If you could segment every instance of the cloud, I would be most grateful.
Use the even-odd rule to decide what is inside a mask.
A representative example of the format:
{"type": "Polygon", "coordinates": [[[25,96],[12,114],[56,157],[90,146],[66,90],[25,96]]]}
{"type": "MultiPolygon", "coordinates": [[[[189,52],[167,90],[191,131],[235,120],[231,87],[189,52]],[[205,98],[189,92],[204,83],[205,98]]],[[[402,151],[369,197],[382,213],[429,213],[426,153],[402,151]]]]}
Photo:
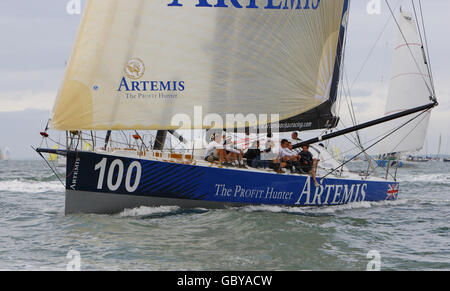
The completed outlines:
{"type": "MultiPolygon", "coordinates": [[[[14,152],[20,156],[29,151],[30,138],[39,140],[38,130],[45,125],[53,105],[64,74],[64,64],[68,60],[81,16],[69,16],[66,11],[67,0],[47,0],[35,1],[13,0],[1,0],[0,5],[0,32],[3,44],[0,48],[0,120],[3,125],[2,132],[9,131],[1,137],[0,142],[8,142],[10,148],[18,148],[14,152]]],[[[368,1],[353,1],[351,7],[348,40],[346,51],[345,67],[350,83],[358,76],[351,93],[358,123],[364,122],[383,116],[391,67],[393,46],[396,30],[395,23],[391,20],[371,54],[367,62],[365,61],[390,15],[389,11],[384,4],[380,15],[368,15],[366,9],[368,1]],[[362,64],[366,65],[359,76],[362,64]]],[[[442,132],[444,140],[449,139],[447,127],[450,116],[450,58],[447,57],[450,38],[446,37],[446,27],[450,26],[448,14],[450,7],[450,1],[436,1],[423,2],[424,15],[427,26],[428,38],[439,103],[439,107],[433,110],[429,131],[429,149],[437,148],[438,137],[442,132]]],[[[353,125],[344,99],[340,105],[340,116],[346,126],[353,125]]],[[[380,133],[376,127],[361,132],[363,139],[368,140],[380,133]]],[[[340,142],[348,148],[354,147],[344,138],[332,142],[340,142]]],[[[406,7],[409,1],[403,1],[406,7]]],[[[393,4],[399,1],[389,1],[393,4]]]]}
{"type": "MultiPolygon", "coordinates": [[[[358,123],[365,122],[384,115],[388,84],[381,84],[373,82],[357,82],[351,92],[351,100],[358,123]]],[[[351,125],[351,120],[347,104],[344,96],[340,103],[340,114],[345,124],[351,125]]]]}
{"type": "Polygon", "coordinates": [[[0,70],[0,112],[4,112],[21,111],[29,109],[48,110],[52,110],[54,102],[64,74],[64,68],[59,69],[22,70],[0,70]]]}

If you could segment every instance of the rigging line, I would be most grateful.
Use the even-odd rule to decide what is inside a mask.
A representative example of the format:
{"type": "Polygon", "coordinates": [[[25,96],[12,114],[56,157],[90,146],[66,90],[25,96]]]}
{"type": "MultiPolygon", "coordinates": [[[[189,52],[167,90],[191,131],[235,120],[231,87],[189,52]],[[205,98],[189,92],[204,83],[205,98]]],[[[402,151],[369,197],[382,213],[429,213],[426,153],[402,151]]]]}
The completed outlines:
{"type": "Polygon", "coordinates": [[[392,9],[390,5],[389,4],[388,0],[384,0],[387,5],[394,19],[400,33],[401,33],[402,37],[405,42],[406,46],[407,46],[411,56],[414,61],[415,65],[421,75],[422,78],[430,94],[430,95],[434,96],[432,91],[425,79],[418,63],[412,51],[411,47],[404,34],[397,19],[396,18],[392,9]]]}
{"type": "MultiPolygon", "coordinates": [[[[381,139],[374,143],[365,150],[367,150],[371,148],[399,130],[411,122],[425,113],[430,111],[432,109],[427,109],[416,116],[407,121],[402,125],[385,136],[381,139]]],[[[340,168],[344,166],[351,161],[361,154],[363,152],[360,152],[360,153],[354,156],[340,165],[340,166],[334,169],[333,169],[323,177],[320,179],[321,181],[340,168]]],[[[391,177],[393,176],[391,175],[390,175],[391,177]]]]}
{"type": "MultiPolygon", "coordinates": [[[[134,131],[140,138],[142,146],[148,151],[147,145],[146,147],[144,140],[143,142],[143,139],[144,137],[139,134],[137,130],[134,130],[134,131]]],[[[137,148],[138,146],[137,139],[136,142],[137,148]]]]}
{"type": "MultiPolygon", "coordinates": [[[[53,138],[48,137],[45,139],[48,139],[57,145],[58,145],[64,148],[65,147],[67,146],[63,144],[62,143],[58,142],[57,141],[52,139],[53,138]]],[[[48,148],[48,143],[47,146],[48,148]]]]}
{"type": "MultiPolygon", "coordinates": [[[[351,122],[352,120],[353,125],[356,125],[356,116],[353,110],[353,115],[348,102],[348,99],[351,98],[350,95],[349,88],[348,90],[349,84],[348,79],[348,75],[345,71],[345,68],[344,70],[345,77],[345,81],[344,83],[344,79],[342,83],[342,88],[341,92],[344,92],[342,93],[345,97],[345,101],[347,105],[347,108],[350,114],[351,122]],[[347,83],[347,91],[345,88],[345,82],[347,83]]],[[[340,122],[346,127],[341,118],[340,121],[340,122]]],[[[358,142],[357,140],[352,134],[351,136],[356,139],[354,140],[357,142],[358,142]]],[[[339,110],[340,113],[341,109],[341,107],[339,110]]],[[[341,98],[343,98],[342,95],[341,98]]]]}
{"type": "MultiPolygon", "coordinates": [[[[381,32],[370,50],[368,55],[364,61],[360,69],[352,83],[351,82],[350,90],[352,89],[362,72],[366,66],[371,56],[375,50],[376,46],[380,40],[386,30],[388,25],[390,22],[392,15],[390,15],[387,20],[381,32]]],[[[399,0],[396,5],[396,9],[403,1],[403,0],[399,0]]]]}
{"type": "Polygon", "coordinates": [[[421,0],[419,0],[419,5],[421,16],[422,24],[423,28],[423,32],[425,40],[425,46],[427,54],[428,60],[428,64],[430,72],[430,77],[431,85],[433,90],[434,96],[435,99],[436,97],[436,95],[434,81],[433,73],[431,64],[431,60],[429,50],[427,34],[425,27],[425,25],[421,0]]]}
{"type": "MultiPolygon", "coordinates": [[[[390,131],[385,132],[384,134],[382,134],[371,140],[369,142],[374,140],[385,134],[386,134],[390,131]]],[[[416,117],[418,117],[423,114],[429,111],[431,111],[431,109],[428,110],[424,112],[423,112],[416,117]]],[[[408,123],[413,121],[415,119],[411,119],[413,120],[408,121],[408,123]]],[[[408,125],[406,124],[404,125],[402,125],[402,127],[408,125]]],[[[377,166],[377,168],[380,168],[380,166],[377,166]]],[[[375,159],[371,159],[374,161],[375,161],[375,159]]]]}
{"type": "MultiPolygon", "coordinates": [[[[345,69],[346,49],[348,34],[348,28],[350,20],[349,14],[348,12],[350,9],[350,3],[347,11],[347,15],[346,24],[344,28],[344,36],[342,40],[339,36],[338,41],[338,47],[341,47],[341,59],[339,63],[335,63],[336,66],[338,66],[339,72],[339,78],[338,80],[340,84],[343,84],[343,79],[345,69]]],[[[341,109],[342,97],[343,91],[342,93],[342,89],[340,93],[339,101],[338,103],[335,99],[335,103],[337,103],[336,109],[335,107],[335,112],[339,113],[341,109]]],[[[341,26],[343,26],[344,17],[341,20],[341,26]]],[[[337,59],[338,55],[336,55],[337,59]]],[[[336,53],[339,54],[339,52],[336,53]]]]}
{"type": "MultiPolygon", "coordinates": [[[[348,92],[346,92],[346,99],[347,107],[349,111],[352,121],[353,125],[356,125],[356,115],[354,109],[353,103],[351,99],[349,85],[348,75],[345,73],[347,85],[347,88],[348,92]],[[350,105],[348,100],[348,99],[350,99],[350,105]]],[[[355,138],[355,143],[351,140],[346,136],[345,136],[347,140],[348,140],[352,143],[358,148],[364,151],[362,143],[359,134],[358,130],[356,133],[356,137],[351,134],[352,138],[355,138]]],[[[368,157],[368,155],[364,152],[364,156],[368,157]]],[[[344,125],[345,126],[344,122],[342,122],[344,125]]],[[[369,162],[371,165],[370,161],[369,162]]]]}
{"type": "MultiPolygon", "coordinates": [[[[351,96],[350,88],[348,88],[348,96],[347,104],[351,117],[352,117],[353,125],[356,125],[357,123],[356,114],[354,108],[354,107],[351,96]],[[350,103],[349,105],[348,103],[349,101],[350,103]]],[[[356,131],[355,133],[356,137],[354,137],[361,149],[363,149],[363,148],[360,136],[359,131],[356,131]]],[[[348,77],[346,73],[346,78],[348,84],[348,77]]],[[[364,155],[366,155],[367,157],[367,155],[364,151],[364,155]]]]}
{"type": "MultiPolygon", "coordinates": [[[[384,27],[373,46],[362,66],[351,86],[350,85],[347,74],[345,74],[348,88],[348,92],[346,92],[346,98],[347,106],[354,126],[355,124],[356,126],[356,115],[351,97],[351,91],[357,79],[358,79],[366,64],[373,52],[376,46],[387,27],[390,21],[391,17],[391,15],[387,20],[387,21],[384,27]],[[349,106],[348,102],[347,98],[350,99],[350,104],[349,106]]],[[[359,131],[356,132],[356,137],[354,137],[357,143],[359,144],[361,149],[363,148],[360,136],[359,131]]],[[[404,0],[399,0],[396,5],[397,7],[404,0]]],[[[367,155],[365,152],[363,154],[367,155]]]]}
{"type": "Polygon", "coordinates": [[[352,125],[356,125],[356,121],[354,117],[355,117],[352,110],[351,111],[350,105],[348,100],[350,97],[350,91],[348,85],[348,78],[345,78],[347,83],[347,89],[344,94],[347,107],[348,111],[350,115],[351,121],[354,124],[352,125]]]}
{"type": "MultiPolygon", "coordinates": [[[[373,141],[389,133],[391,131],[389,130],[386,131],[371,139],[363,143],[363,145],[364,145],[373,141]]],[[[346,153],[347,153],[357,148],[358,147],[355,147],[345,152],[346,153]]]]}
{"type": "MultiPolygon", "coordinates": [[[[346,50],[347,45],[348,33],[348,27],[350,22],[350,18],[348,13],[347,16],[347,23],[345,29],[345,33],[342,46],[342,57],[340,66],[341,66],[340,74],[339,79],[341,80],[341,84],[342,84],[344,75],[345,73],[345,69],[346,65],[345,64],[346,56],[347,48],[346,50]]],[[[341,90],[341,94],[339,102],[337,107],[337,112],[340,112],[342,99],[343,90],[341,90]]],[[[339,39],[338,41],[340,42],[341,40],[339,39]]],[[[347,8],[350,9],[350,8],[351,7],[347,8]]]]}
{"type": "Polygon", "coordinates": [[[371,168],[375,175],[376,175],[376,168],[380,167],[379,166],[375,167],[372,165],[372,161],[375,162],[375,159],[370,156],[366,151],[366,149],[364,149],[364,144],[366,144],[372,142],[372,141],[377,139],[384,135],[389,133],[389,131],[384,133],[383,133],[370,140],[369,140],[363,144],[356,144],[358,143],[354,141],[345,135],[344,136],[348,141],[352,143],[355,147],[352,148],[342,153],[344,155],[348,153],[354,151],[352,150],[358,149],[362,151],[357,155],[359,156],[360,154],[364,154],[369,164],[370,169],[371,168]]]}
{"type": "MultiPolygon", "coordinates": [[[[357,136],[354,136],[353,133],[350,133],[351,137],[355,140],[354,143],[355,145],[358,144],[358,147],[362,148],[362,143],[360,137],[359,139],[359,134],[357,133],[360,131],[356,131],[355,134],[358,134],[357,136]]],[[[347,128],[346,124],[341,120],[342,125],[343,123],[344,128],[347,128]]],[[[354,127],[356,124],[356,117],[355,120],[352,120],[354,127]]],[[[350,109],[349,110],[350,112],[350,109]]],[[[351,112],[350,113],[351,115],[351,112]]]]}
{"type": "Polygon", "coordinates": [[[406,134],[406,137],[405,135],[401,141],[400,139],[400,142],[391,150],[391,154],[392,153],[398,148],[400,144],[402,144],[405,139],[409,136],[410,136],[413,131],[418,127],[427,116],[425,114],[420,121],[406,134]]]}
{"type": "Polygon", "coordinates": [[[47,165],[52,171],[56,177],[57,177],[61,184],[65,187],[65,185],[61,179],[58,174],[53,168],[51,165],[45,158],[42,154],[43,153],[41,153],[31,146],[31,148],[35,151],[40,155],[47,165]]]}
{"type": "Polygon", "coordinates": [[[346,95],[347,99],[347,103],[348,109],[352,119],[353,125],[355,125],[357,124],[356,115],[354,109],[353,103],[351,97],[351,92],[350,90],[348,77],[346,74],[346,80],[348,87],[347,86],[348,90],[346,95]]]}
{"type": "Polygon", "coordinates": [[[126,143],[127,143],[130,148],[131,144],[128,140],[128,138],[123,130],[120,130],[120,131],[122,134],[124,138],[126,143]]]}
{"type": "MultiPolygon", "coordinates": [[[[415,4],[414,5],[414,0],[411,0],[415,16],[418,31],[420,39],[422,46],[421,48],[423,53],[424,62],[427,68],[428,74],[429,79],[430,77],[430,83],[432,87],[433,95],[434,97],[435,95],[435,91],[432,74],[431,69],[429,65],[430,59],[428,51],[428,44],[426,44],[427,51],[427,55],[425,55],[424,41],[423,39],[418,17],[415,4]]],[[[423,18],[423,12],[422,14],[422,22],[424,33],[424,37],[425,35],[425,28],[423,18]]]]}
{"type": "Polygon", "coordinates": [[[416,21],[416,24],[418,31],[419,36],[422,46],[424,45],[423,37],[422,36],[422,32],[420,26],[418,17],[417,12],[417,10],[414,3],[414,0],[411,0],[411,2],[413,9],[416,21]]]}
{"type": "MultiPolygon", "coordinates": [[[[356,149],[361,149],[361,147],[360,146],[356,144],[356,142],[351,139],[346,135],[342,136],[345,137],[349,142],[353,143],[354,147],[347,150],[342,153],[344,155],[351,152],[356,149]]],[[[391,130],[388,130],[369,140],[362,144],[364,149],[364,145],[369,143],[385,135],[389,134],[391,130]]],[[[368,154],[368,157],[371,159],[369,160],[375,161],[375,159],[371,158],[368,154]]],[[[361,152],[357,155],[359,155],[364,152],[361,152]]],[[[323,161],[327,161],[329,160],[325,160],[323,161]]],[[[377,168],[379,167],[378,165],[377,168]]]]}
{"type": "MultiPolygon", "coordinates": [[[[374,169],[371,163],[371,160],[376,161],[366,153],[366,151],[362,145],[356,143],[346,136],[344,136],[347,140],[355,145],[355,147],[341,154],[345,155],[345,154],[350,152],[354,150],[354,149],[358,149],[362,151],[358,154],[359,156],[362,152],[364,154],[367,159],[369,163],[370,168],[374,171],[374,174],[376,174],[375,171],[375,167],[374,169]]],[[[370,142],[369,140],[367,143],[370,142]]],[[[327,161],[326,159],[325,161],[327,161]]]]}

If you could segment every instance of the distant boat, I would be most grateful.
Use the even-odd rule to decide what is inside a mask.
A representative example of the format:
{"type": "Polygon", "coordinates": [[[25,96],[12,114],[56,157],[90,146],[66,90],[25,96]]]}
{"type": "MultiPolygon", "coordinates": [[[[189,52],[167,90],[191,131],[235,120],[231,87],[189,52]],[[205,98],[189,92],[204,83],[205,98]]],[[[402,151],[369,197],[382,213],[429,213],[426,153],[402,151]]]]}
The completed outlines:
{"type": "Polygon", "coordinates": [[[10,150],[7,146],[5,149],[4,157],[5,155],[5,160],[10,160],[11,158],[10,150]]]}
{"type": "Polygon", "coordinates": [[[10,152],[9,148],[6,147],[3,152],[0,148],[0,160],[9,160],[10,158],[10,152]]]}
{"type": "Polygon", "coordinates": [[[438,150],[436,158],[437,161],[440,161],[441,148],[442,144],[442,134],[440,134],[439,139],[438,150]]]}
{"type": "Polygon", "coordinates": [[[450,162],[450,158],[445,158],[444,157],[443,162],[450,162]]]}
{"type": "Polygon", "coordinates": [[[426,157],[424,158],[425,157],[415,156],[408,156],[406,159],[406,161],[411,162],[415,162],[420,163],[429,162],[430,160],[430,159],[426,157]]]}

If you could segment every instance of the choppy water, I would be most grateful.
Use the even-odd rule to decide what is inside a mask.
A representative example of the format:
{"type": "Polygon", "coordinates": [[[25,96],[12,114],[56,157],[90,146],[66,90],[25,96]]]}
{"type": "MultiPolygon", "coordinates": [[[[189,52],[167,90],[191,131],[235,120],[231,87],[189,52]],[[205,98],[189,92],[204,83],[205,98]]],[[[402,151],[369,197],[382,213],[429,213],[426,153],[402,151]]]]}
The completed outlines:
{"type": "Polygon", "coordinates": [[[0,270],[65,270],[68,263],[75,262],[66,256],[71,249],[80,253],[81,270],[365,270],[370,260],[366,255],[373,250],[380,254],[381,270],[450,270],[450,245],[449,228],[450,206],[450,163],[431,162],[412,168],[402,169],[399,174],[401,185],[400,200],[395,202],[364,203],[326,208],[307,208],[303,209],[266,206],[213,210],[199,209],[187,211],[177,207],[141,208],[127,210],[117,215],[76,215],[64,216],[64,190],[60,183],[42,161],[0,161],[0,270]]]}

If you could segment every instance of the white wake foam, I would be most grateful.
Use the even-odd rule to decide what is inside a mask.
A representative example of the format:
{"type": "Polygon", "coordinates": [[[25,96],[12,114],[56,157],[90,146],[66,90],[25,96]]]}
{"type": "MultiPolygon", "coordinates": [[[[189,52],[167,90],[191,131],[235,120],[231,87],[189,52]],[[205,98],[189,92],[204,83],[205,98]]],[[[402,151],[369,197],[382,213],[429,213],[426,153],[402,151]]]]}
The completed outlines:
{"type": "Polygon", "coordinates": [[[315,206],[309,207],[297,207],[281,206],[269,205],[247,206],[240,208],[246,212],[259,212],[264,211],[276,213],[309,214],[323,214],[334,213],[347,210],[358,209],[370,208],[374,206],[386,206],[401,205],[405,204],[408,200],[397,200],[395,201],[366,202],[358,202],[341,205],[316,207],[315,206]]]}
{"type": "Polygon", "coordinates": [[[19,193],[36,193],[55,192],[59,192],[64,191],[64,187],[62,185],[59,181],[51,181],[47,182],[37,181],[31,181],[19,180],[15,180],[5,181],[0,181],[0,191],[14,192],[19,193]]]}
{"type": "Polygon", "coordinates": [[[180,207],[176,206],[170,206],[150,207],[143,206],[139,207],[130,209],[126,209],[118,215],[122,217],[134,217],[145,216],[161,214],[166,214],[174,212],[180,209],[180,207]]]}

